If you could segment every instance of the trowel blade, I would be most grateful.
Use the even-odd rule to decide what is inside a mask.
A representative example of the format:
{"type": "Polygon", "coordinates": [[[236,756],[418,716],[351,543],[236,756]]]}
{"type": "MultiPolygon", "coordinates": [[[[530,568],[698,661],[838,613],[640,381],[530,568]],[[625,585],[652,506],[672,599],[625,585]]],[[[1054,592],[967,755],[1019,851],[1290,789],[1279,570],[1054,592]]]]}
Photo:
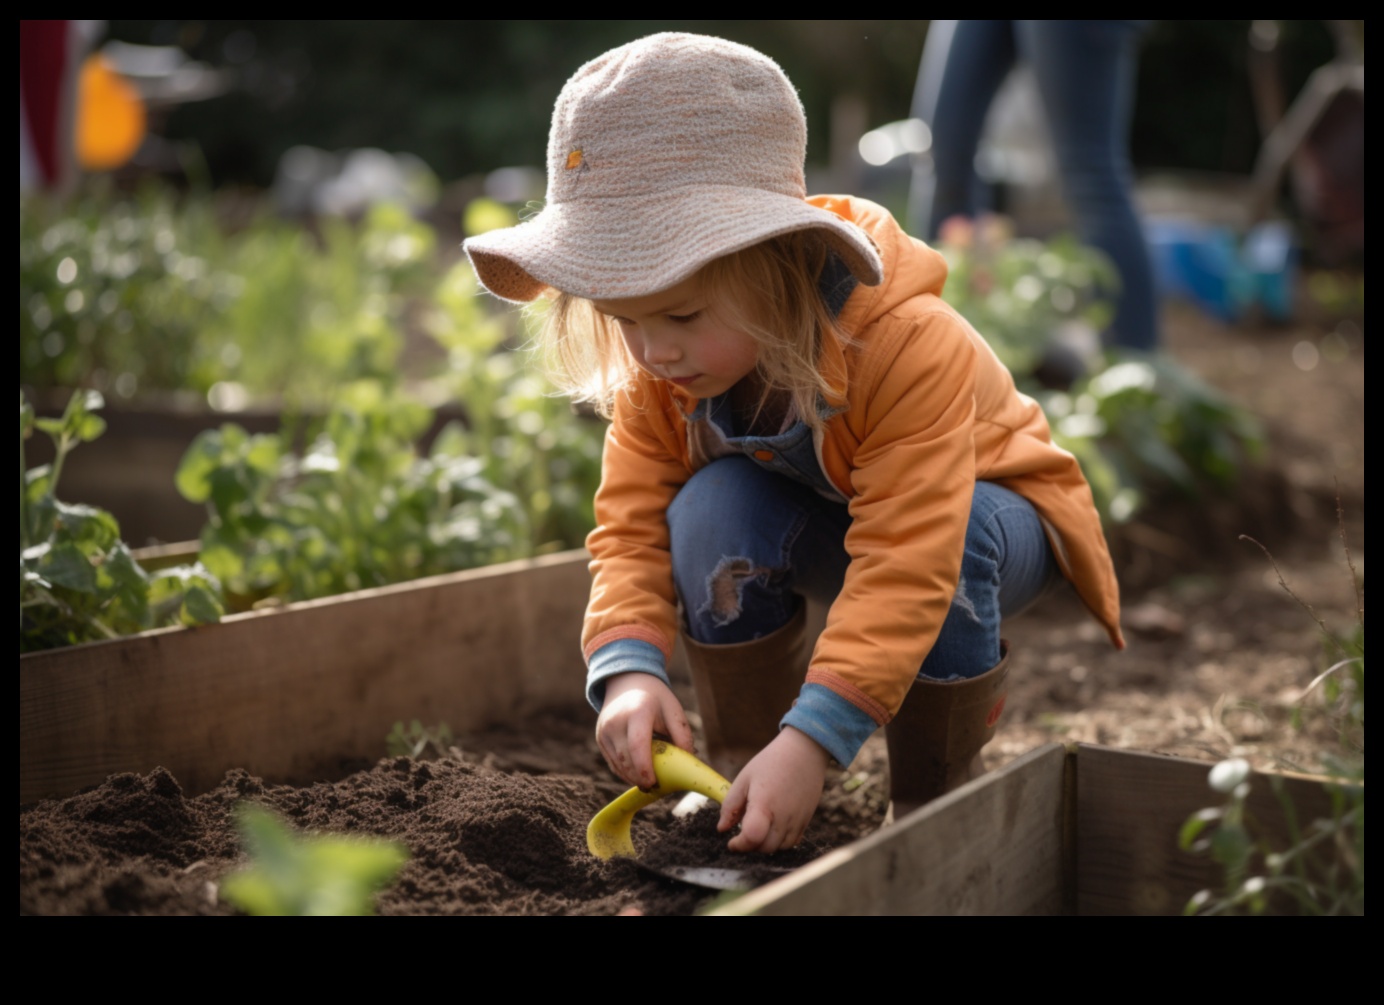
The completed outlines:
{"type": "MultiPolygon", "coordinates": [[[[765,881],[765,870],[761,868],[754,871],[715,867],[671,866],[651,867],[640,864],[645,868],[665,877],[710,889],[734,891],[752,889],[765,881]]],[[[772,870],[787,874],[790,869],[772,870]]]]}

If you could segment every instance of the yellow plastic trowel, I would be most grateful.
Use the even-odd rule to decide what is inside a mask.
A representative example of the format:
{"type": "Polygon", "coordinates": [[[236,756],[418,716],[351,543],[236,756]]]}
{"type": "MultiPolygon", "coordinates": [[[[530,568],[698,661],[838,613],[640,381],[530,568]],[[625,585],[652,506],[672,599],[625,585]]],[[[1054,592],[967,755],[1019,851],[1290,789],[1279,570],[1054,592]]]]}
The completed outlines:
{"type": "Polygon", "coordinates": [[[655,739],[652,746],[653,762],[657,784],[649,789],[631,788],[597,813],[588,826],[587,835],[588,847],[592,854],[603,859],[618,857],[637,857],[631,835],[632,818],[640,809],[670,794],[687,791],[696,792],[720,803],[724,801],[731,783],[694,755],[665,740],[655,739]]]}

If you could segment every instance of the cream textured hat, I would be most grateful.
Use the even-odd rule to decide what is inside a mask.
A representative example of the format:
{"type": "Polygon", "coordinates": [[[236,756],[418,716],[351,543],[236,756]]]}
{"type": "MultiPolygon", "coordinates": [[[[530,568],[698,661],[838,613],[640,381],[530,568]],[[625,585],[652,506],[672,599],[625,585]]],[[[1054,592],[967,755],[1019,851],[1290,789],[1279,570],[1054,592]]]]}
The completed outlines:
{"type": "Polygon", "coordinates": [[[554,108],[547,154],[548,189],[545,209],[521,224],[468,239],[463,246],[481,282],[496,296],[519,303],[533,300],[548,287],[589,299],[616,299],[649,295],[679,283],[710,261],[775,236],[811,228],[817,230],[861,282],[873,286],[883,281],[879,255],[868,237],[850,222],[805,202],[806,119],[797,93],[778,65],[754,49],[715,37],[661,32],[617,48],[581,66],[565,85],[554,108]]]}

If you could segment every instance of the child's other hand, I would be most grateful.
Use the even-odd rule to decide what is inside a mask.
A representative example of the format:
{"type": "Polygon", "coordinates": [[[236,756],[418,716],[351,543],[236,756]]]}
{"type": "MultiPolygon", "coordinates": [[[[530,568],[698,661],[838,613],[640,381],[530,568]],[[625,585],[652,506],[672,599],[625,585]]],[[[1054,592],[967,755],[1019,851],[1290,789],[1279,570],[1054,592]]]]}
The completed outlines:
{"type": "Polygon", "coordinates": [[[677,746],[693,752],[693,735],[681,704],[668,686],[655,676],[639,672],[614,675],[607,681],[603,706],[596,727],[597,741],[608,765],[614,773],[629,784],[646,789],[657,783],[652,760],[652,742],[655,731],[664,734],[677,746]]]}
{"type": "Polygon", "coordinates": [[[751,760],[735,779],[723,804],[717,830],[725,832],[740,823],[740,833],[730,840],[728,847],[737,852],[772,852],[798,845],[820,801],[830,755],[811,738],[790,726],[781,730],[776,738],[751,760]]]}

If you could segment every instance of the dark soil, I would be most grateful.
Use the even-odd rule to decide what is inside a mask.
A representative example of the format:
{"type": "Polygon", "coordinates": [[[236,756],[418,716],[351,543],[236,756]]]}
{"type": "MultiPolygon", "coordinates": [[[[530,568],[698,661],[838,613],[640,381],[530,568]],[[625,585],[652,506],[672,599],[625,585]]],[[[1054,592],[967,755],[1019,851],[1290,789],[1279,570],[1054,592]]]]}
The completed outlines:
{"type": "MultiPolygon", "coordinates": [[[[473,738],[491,749],[477,757],[456,748],[442,759],[387,758],[340,781],[303,786],[269,785],[242,771],[231,771],[216,790],[189,798],[166,770],[113,776],[102,785],[67,799],[46,801],[21,810],[20,911],[29,914],[235,914],[218,896],[217,881],[242,862],[233,811],[245,799],[270,807],[303,832],[358,834],[391,838],[406,845],[412,858],[377,902],[380,914],[551,915],[691,915],[711,892],[656,875],[630,860],[599,861],[586,849],[585,828],[598,809],[624,789],[598,765],[589,723],[546,717],[528,725],[544,738],[536,752],[528,734],[503,731],[473,738]],[[569,770],[529,773],[536,761],[552,766],[557,757],[569,770]]],[[[822,812],[808,841],[782,855],[733,855],[717,832],[715,806],[676,820],[669,799],[636,815],[631,834],[644,862],[737,868],[765,881],[859,835],[861,823],[849,814],[822,812]]]]}
{"type": "MultiPolygon", "coordinates": [[[[1169,353],[1260,415],[1269,437],[1267,454],[1236,491],[1191,502],[1170,496],[1112,538],[1125,588],[1128,651],[1115,654],[1072,596],[1058,596],[1006,628],[1013,645],[1011,692],[999,736],[986,753],[992,767],[1051,740],[1091,742],[1213,761],[1234,753],[1262,767],[1315,768],[1336,738],[1318,694],[1303,691],[1324,665],[1321,633],[1304,603],[1333,631],[1349,629],[1361,604],[1342,550],[1342,524],[1363,583],[1363,334],[1359,324],[1313,321],[1286,328],[1228,328],[1175,308],[1168,330],[1169,353]],[[1251,534],[1272,553],[1276,566],[1241,534],[1251,534]]],[[[303,831],[373,834],[403,841],[412,855],[396,883],[377,898],[380,914],[692,914],[714,894],[649,874],[631,862],[598,862],[585,850],[585,825],[622,787],[604,768],[591,736],[592,716],[583,713],[524,724],[521,730],[467,736],[445,757],[435,760],[385,759],[338,782],[281,787],[232,771],[215,791],[191,799],[167,771],[114,776],[93,791],[20,808],[20,914],[233,914],[217,895],[220,878],[244,862],[230,812],[246,798],[272,807],[303,831]]],[[[803,846],[784,856],[732,856],[715,830],[714,810],[677,820],[667,799],[636,817],[633,839],[646,860],[694,865],[797,865],[880,826],[888,777],[881,737],[876,736],[851,766],[832,777],[803,846]]]]}

